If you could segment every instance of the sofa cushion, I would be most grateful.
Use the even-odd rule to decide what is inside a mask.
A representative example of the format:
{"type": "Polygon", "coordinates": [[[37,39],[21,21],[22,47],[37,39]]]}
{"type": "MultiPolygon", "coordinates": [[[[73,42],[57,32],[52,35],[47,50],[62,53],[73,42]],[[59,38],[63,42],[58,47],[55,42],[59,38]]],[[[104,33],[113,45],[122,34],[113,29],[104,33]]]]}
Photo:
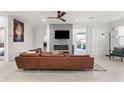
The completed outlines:
{"type": "Polygon", "coordinates": [[[52,52],[42,52],[41,55],[50,54],[52,54],[52,52]]]}
{"type": "Polygon", "coordinates": [[[90,55],[70,55],[66,54],[65,57],[90,57],[90,55]]]}
{"type": "Polygon", "coordinates": [[[124,52],[124,48],[118,47],[114,47],[114,52],[124,52]]]}
{"type": "Polygon", "coordinates": [[[41,52],[41,57],[64,57],[64,55],[60,54],[62,55],[58,54],[42,54],[41,52]]]}
{"type": "Polygon", "coordinates": [[[39,57],[41,55],[38,53],[20,53],[20,56],[23,57],[39,57]]]}

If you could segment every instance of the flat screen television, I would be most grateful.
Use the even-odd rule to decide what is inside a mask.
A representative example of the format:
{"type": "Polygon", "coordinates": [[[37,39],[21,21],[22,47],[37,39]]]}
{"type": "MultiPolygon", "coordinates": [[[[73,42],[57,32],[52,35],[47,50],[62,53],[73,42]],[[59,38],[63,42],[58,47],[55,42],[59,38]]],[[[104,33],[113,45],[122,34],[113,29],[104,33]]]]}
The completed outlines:
{"type": "Polygon", "coordinates": [[[55,30],[55,39],[69,39],[69,30],[55,30]]]}

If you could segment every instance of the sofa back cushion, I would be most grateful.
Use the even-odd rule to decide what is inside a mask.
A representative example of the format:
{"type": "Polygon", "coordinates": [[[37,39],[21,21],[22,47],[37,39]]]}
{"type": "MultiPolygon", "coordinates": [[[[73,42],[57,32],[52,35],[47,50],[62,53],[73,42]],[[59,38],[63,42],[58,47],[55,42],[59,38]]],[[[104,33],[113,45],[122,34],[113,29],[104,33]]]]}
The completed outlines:
{"type": "Polygon", "coordinates": [[[124,52],[124,48],[118,47],[114,47],[114,50],[112,52],[113,55],[118,56],[123,56],[124,52]]]}
{"type": "Polygon", "coordinates": [[[39,57],[40,55],[40,53],[20,53],[20,56],[23,57],[39,57]]]}
{"type": "Polygon", "coordinates": [[[52,54],[52,52],[42,52],[41,55],[52,54]]]}
{"type": "Polygon", "coordinates": [[[58,54],[42,54],[41,52],[41,57],[64,57],[64,55],[60,54],[62,55],[58,54]]]}
{"type": "Polygon", "coordinates": [[[124,48],[114,47],[114,52],[124,52],[124,48]]]}
{"type": "Polygon", "coordinates": [[[65,57],[90,57],[90,55],[65,55],[65,57]]]}

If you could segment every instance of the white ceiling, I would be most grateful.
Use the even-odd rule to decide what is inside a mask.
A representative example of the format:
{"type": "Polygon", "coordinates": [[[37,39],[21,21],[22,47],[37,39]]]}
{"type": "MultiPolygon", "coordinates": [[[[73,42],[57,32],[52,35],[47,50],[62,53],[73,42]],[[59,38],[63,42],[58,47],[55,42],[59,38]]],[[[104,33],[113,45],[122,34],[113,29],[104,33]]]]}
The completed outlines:
{"type": "MultiPolygon", "coordinates": [[[[67,14],[62,17],[64,18],[68,21],[67,22],[64,23],[110,23],[117,21],[121,19],[124,19],[124,12],[122,11],[66,11],[67,14]],[[95,17],[94,19],[90,20],[89,17],[95,17]]],[[[34,26],[39,26],[45,23],[63,23],[65,22],[63,22],[59,20],[53,19],[49,20],[51,19],[47,19],[47,17],[51,16],[55,17],[53,16],[57,16],[57,12],[55,11],[8,11],[4,12],[5,14],[13,16],[21,19],[24,20],[34,26]],[[43,23],[42,19],[46,19],[46,21],[44,22],[43,23]]]]}

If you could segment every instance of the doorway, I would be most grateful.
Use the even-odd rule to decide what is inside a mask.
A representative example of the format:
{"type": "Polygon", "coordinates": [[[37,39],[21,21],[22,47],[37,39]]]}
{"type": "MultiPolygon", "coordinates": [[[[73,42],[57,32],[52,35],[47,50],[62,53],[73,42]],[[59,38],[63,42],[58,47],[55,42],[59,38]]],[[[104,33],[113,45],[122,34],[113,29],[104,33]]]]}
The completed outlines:
{"type": "Polygon", "coordinates": [[[82,55],[86,54],[86,28],[85,28],[78,30],[76,33],[76,45],[75,54],[78,55],[82,55]]]}
{"type": "Polygon", "coordinates": [[[5,44],[4,46],[5,42],[5,27],[0,27],[0,60],[4,61],[5,53],[5,44]]]}

